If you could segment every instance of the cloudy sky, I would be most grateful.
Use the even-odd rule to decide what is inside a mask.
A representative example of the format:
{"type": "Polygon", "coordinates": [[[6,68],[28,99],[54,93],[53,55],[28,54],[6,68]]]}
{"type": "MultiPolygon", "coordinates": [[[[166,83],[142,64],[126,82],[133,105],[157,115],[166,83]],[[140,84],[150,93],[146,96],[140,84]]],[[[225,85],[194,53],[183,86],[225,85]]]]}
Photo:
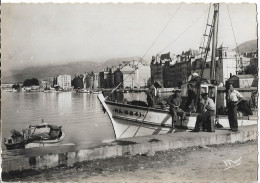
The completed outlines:
{"type": "MultiPolygon", "coordinates": [[[[101,4],[24,4],[7,4],[2,4],[2,70],[20,69],[31,66],[66,63],[76,61],[94,61],[98,62],[113,58],[132,57],[137,56],[141,57],[145,55],[144,59],[150,60],[151,56],[156,54],[169,52],[177,54],[184,50],[193,49],[198,49],[205,27],[205,21],[209,4],[101,4]]],[[[228,5],[236,38],[238,44],[257,38],[256,19],[256,6],[253,4],[230,4],[228,5]]],[[[235,43],[227,9],[227,4],[220,4],[219,39],[219,43],[231,48],[235,48],[235,43]]]]}

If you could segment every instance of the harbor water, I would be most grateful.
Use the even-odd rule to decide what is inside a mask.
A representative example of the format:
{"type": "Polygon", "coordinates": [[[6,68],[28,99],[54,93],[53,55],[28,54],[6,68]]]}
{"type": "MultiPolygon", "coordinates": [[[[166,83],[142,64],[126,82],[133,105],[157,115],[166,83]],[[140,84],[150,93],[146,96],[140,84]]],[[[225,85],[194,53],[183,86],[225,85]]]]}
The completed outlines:
{"type": "MultiPolygon", "coordinates": [[[[99,101],[96,94],[69,92],[54,93],[34,92],[2,92],[2,137],[3,137],[7,138],[11,135],[10,131],[13,129],[20,131],[30,126],[28,125],[35,125],[40,123],[42,118],[46,122],[53,125],[62,126],[62,128],[65,133],[65,137],[59,145],[72,145],[77,148],[82,149],[106,140],[110,140],[115,138],[112,126],[108,117],[102,110],[102,106],[99,101]]],[[[130,101],[133,100],[138,100],[145,101],[146,97],[146,93],[129,93],[115,92],[112,97],[113,100],[122,101],[126,99],[130,101]]],[[[3,142],[3,138],[2,139],[2,149],[6,151],[3,142]]]]}

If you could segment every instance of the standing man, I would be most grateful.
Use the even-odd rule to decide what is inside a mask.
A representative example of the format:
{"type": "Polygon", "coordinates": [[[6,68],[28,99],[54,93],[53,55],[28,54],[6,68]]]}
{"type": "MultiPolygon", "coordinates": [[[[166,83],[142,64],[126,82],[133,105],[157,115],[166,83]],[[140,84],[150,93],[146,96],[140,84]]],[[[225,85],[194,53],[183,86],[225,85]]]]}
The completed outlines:
{"type": "Polygon", "coordinates": [[[237,114],[237,105],[243,98],[243,96],[236,90],[234,88],[231,84],[230,86],[230,90],[229,88],[227,96],[228,108],[228,117],[231,130],[231,131],[236,132],[238,131],[238,127],[237,114]]]}
{"type": "Polygon", "coordinates": [[[148,91],[146,91],[147,98],[147,102],[149,107],[155,107],[155,104],[159,103],[158,102],[159,97],[158,94],[158,88],[162,86],[161,85],[159,81],[155,82],[154,84],[153,86],[152,84],[148,91]]]}
{"type": "Polygon", "coordinates": [[[189,112],[195,112],[195,107],[196,109],[195,104],[196,106],[195,102],[196,98],[196,94],[194,90],[195,90],[194,86],[192,84],[188,84],[188,93],[187,91],[188,96],[187,101],[185,106],[185,110],[187,110],[189,112]]]}
{"type": "Polygon", "coordinates": [[[180,108],[181,102],[182,104],[182,100],[180,95],[181,91],[179,90],[175,90],[173,95],[170,96],[167,101],[167,104],[170,105],[170,112],[172,116],[172,128],[175,129],[175,125],[174,127],[175,122],[177,122],[178,118],[178,116],[181,116],[181,122],[185,119],[186,115],[186,113],[180,108]]]}
{"type": "Polygon", "coordinates": [[[200,112],[201,112],[197,117],[196,123],[193,132],[198,132],[202,130],[208,130],[209,132],[210,128],[209,129],[210,124],[211,116],[214,116],[215,112],[215,105],[214,101],[210,98],[208,97],[208,93],[203,93],[201,94],[202,98],[200,101],[200,112]]]}

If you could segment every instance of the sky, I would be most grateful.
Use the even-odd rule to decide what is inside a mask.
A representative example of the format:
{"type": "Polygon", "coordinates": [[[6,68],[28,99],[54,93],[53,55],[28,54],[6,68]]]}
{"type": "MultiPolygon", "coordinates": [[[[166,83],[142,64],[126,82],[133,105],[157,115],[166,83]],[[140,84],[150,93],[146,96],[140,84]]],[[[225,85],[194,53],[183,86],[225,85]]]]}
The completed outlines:
{"type": "MultiPolygon", "coordinates": [[[[81,61],[92,61],[99,62],[114,58],[135,57],[143,57],[147,60],[158,53],[165,53],[169,52],[177,54],[190,49],[198,49],[205,29],[206,20],[209,4],[184,4],[144,4],[140,3],[130,4],[74,4],[70,3],[64,4],[45,3],[39,4],[27,4],[21,3],[15,4],[3,3],[1,8],[2,12],[1,26],[2,66],[3,71],[22,69],[27,67],[54,64],[58,64],[81,61]]],[[[230,14],[235,35],[238,44],[257,38],[256,8],[255,4],[228,4],[230,14]]],[[[227,9],[227,4],[220,4],[219,37],[218,43],[231,48],[236,46],[227,9]]]]}

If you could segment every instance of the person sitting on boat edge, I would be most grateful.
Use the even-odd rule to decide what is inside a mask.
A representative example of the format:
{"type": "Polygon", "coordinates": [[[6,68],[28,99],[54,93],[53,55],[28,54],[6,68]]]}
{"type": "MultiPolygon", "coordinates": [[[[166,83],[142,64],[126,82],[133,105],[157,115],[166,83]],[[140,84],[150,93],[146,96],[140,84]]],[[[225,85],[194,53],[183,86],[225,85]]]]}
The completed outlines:
{"type": "Polygon", "coordinates": [[[174,94],[169,97],[167,101],[167,103],[170,107],[170,113],[172,116],[172,128],[175,129],[175,123],[177,122],[178,118],[179,115],[181,118],[181,123],[183,119],[184,120],[185,120],[186,114],[180,107],[182,102],[181,96],[180,95],[181,91],[179,90],[173,90],[174,94]]]}
{"type": "Polygon", "coordinates": [[[210,131],[211,131],[210,127],[211,117],[215,115],[215,105],[214,101],[210,98],[208,97],[208,93],[203,93],[201,94],[202,98],[200,101],[200,113],[197,117],[195,127],[193,131],[194,132],[198,132],[202,130],[205,131],[205,130],[210,131]]]}

